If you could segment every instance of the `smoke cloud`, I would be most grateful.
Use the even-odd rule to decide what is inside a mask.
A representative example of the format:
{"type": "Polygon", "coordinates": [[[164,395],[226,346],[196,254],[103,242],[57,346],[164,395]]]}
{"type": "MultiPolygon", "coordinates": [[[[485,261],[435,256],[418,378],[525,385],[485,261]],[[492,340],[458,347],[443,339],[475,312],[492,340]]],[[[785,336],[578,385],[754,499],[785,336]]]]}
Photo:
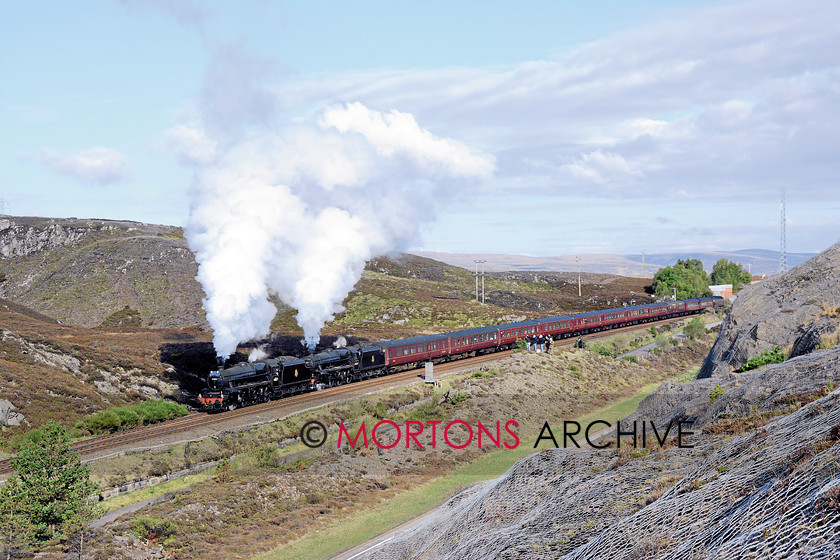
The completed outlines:
{"type": "Polygon", "coordinates": [[[247,360],[251,363],[267,358],[269,355],[264,346],[262,346],[253,349],[250,353],[247,360]]]}
{"type": "Polygon", "coordinates": [[[489,178],[493,171],[494,159],[451,139],[441,138],[420,127],[412,115],[395,111],[383,114],[356,103],[327,108],[314,122],[300,123],[281,130],[250,133],[209,166],[197,170],[187,235],[199,263],[198,278],[205,290],[207,318],[214,331],[214,344],[219,357],[233,353],[238,343],[267,334],[276,311],[269,299],[273,294],[298,311],[296,318],[304,333],[304,341],[311,350],[319,343],[321,327],[343,309],[341,303],[359,279],[367,259],[394,249],[415,237],[420,223],[431,218],[439,204],[453,201],[470,180],[489,178]]]}

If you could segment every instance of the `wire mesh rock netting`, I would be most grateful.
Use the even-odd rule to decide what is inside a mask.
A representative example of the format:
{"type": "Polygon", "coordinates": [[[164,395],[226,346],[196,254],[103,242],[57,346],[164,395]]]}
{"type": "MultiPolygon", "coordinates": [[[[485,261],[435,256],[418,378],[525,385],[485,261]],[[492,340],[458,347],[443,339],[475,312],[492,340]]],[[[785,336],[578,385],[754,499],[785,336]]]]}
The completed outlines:
{"type": "Polygon", "coordinates": [[[383,546],[368,552],[364,557],[378,560],[412,558],[425,559],[552,558],[577,559],[643,559],[772,558],[824,559],[840,557],[840,390],[752,432],[731,438],[708,435],[694,436],[695,449],[666,448],[648,452],[637,452],[554,449],[523,458],[501,478],[465,489],[416,527],[399,534],[383,546]]]}

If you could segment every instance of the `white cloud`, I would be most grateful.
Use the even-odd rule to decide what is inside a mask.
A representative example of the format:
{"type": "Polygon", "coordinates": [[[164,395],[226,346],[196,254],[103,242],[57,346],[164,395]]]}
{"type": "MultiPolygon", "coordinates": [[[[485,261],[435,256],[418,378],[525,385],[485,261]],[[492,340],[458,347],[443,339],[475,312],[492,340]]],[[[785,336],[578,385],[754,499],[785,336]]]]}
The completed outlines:
{"type": "Polygon", "coordinates": [[[629,162],[625,158],[618,154],[598,150],[580,156],[573,162],[562,166],[561,170],[566,171],[574,179],[580,179],[602,184],[609,183],[614,183],[643,175],[642,171],[635,165],[629,162]]]}
{"type": "MultiPolygon", "coordinates": [[[[721,196],[747,201],[763,195],[770,184],[795,185],[800,195],[822,200],[836,198],[836,178],[840,173],[840,161],[832,154],[840,139],[840,39],[835,23],[840,16],[840,4],[815,0],[796,1],[753,1],[701,7],[681,19],[652,22],[650,26],[597,41],[552,60],[526,62],[508,69],[448,68],[435,71],[383,71],[295,80],[276,92],[283,106],[331,104],[338,100],[360,101],[372,109],[408,111],[432,130],[495,154],[499,195],[520,184],[527,189],[549,189],[558,197],[584,182],[594,185],[591,194],[608,197],[640,197],[702,192],[709,201],[721,196]],[[629,189],[643,174],[648,189],[629,189]]],[[[373,136],[378,124],[360,119],[358,126],[373,136]]]]}
{"type": "Polygon", "coordinates": [[[126,157],[116,150],[102,147],[94,147],[78,151],[73,154],[64,154],[58,151],[44,148],[34,156],[41,164],[58,174],[70,177],[83,184],[96,185],[106,185],[120,182],[128,178],[128,161],[126,157]]]}

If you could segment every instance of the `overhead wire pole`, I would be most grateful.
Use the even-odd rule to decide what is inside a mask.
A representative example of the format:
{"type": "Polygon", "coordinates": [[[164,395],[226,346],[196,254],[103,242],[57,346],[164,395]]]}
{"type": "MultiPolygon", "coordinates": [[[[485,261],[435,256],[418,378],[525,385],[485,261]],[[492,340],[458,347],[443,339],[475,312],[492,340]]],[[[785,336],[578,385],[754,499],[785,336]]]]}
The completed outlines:
{"type": "Polygon", "coordinates": [[[783,187],[781,190],[781,203],[780,208],[781,212],[780,223],[780,261],[779,272],[783,273],[787,271],[786,246],[786,233],[785,229],[786,225],[785,191],[783,187]]]}
{"type": "Polygon", "coordinates": [[[475,270],[474,274],[475,278],[475,287],[476,301],[478,301],[478,260],[474,260],[475,266],[475,270]]]}
{"type": "Polygon", "coordinates": [[[578,266],[578,273],[579,271],[578,278],[578,285],[579,297],[582,297],[581,288],[581,272],[580,257],[576,255],[576,259],[578,266]]]}
{"type": "Polygon", "coordinates": [[[484,263],[486,263],[486,260],[473,260],[476,265],[475,273],[476,279],[476,300],[481,302],[483,305],[485,302],[485,279],[484,281],[485,274],[484,263]],[[479,300],[478,284],[479,274],[481,277],[481,299],[479,300]],[[479,272],[478,264],[481,264],[481,269],[480,273],[479,272]]]}
{"type": "Polygon", "coordinates": [[[485,265],[486,261],[482,259],[481,264],[481,303],[484,304],[485,302],[485,265]]]}

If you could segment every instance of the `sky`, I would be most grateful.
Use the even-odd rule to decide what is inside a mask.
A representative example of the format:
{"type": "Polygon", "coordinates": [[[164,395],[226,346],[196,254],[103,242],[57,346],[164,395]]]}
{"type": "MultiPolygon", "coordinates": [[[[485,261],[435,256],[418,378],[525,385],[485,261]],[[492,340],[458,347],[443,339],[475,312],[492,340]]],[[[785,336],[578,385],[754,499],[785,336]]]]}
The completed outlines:
{"type": "MultiPolygon", "coordinates": [[[[323,129],[325,114],[355,107],[417,123],[417,138],[453,147],[451,157],[478,158],[493,169],[458,181],[429,170],[418,179],[405,171],[380,173],[387,188],[407,192],[437,181],[428,198],[401,199],[417,205],[418,229],[399,239],[397,249],[541,255],[779,248],[781,188],[786,190],[788,252],[817,252],[840,240],[840,32],[840,4],[832,1],[713,1],[333,2],[125,0],[3,1],[0,22],[0,195],[13,215],[123,219],[186,226],[202,195],[196,184],[209,169],[231,169],[255,138],[268,132],[289,139],[288,130],[323,129]]],[[[295,136],[271,155],[279,162],[298,157],[317,163],[321,144],[295,136]]],[[[381,145],[366,137],[380,152],[400,145],[398,138],[381,145]]],[[[327,149],[323,169],[336,165],[327,149]]]]}

